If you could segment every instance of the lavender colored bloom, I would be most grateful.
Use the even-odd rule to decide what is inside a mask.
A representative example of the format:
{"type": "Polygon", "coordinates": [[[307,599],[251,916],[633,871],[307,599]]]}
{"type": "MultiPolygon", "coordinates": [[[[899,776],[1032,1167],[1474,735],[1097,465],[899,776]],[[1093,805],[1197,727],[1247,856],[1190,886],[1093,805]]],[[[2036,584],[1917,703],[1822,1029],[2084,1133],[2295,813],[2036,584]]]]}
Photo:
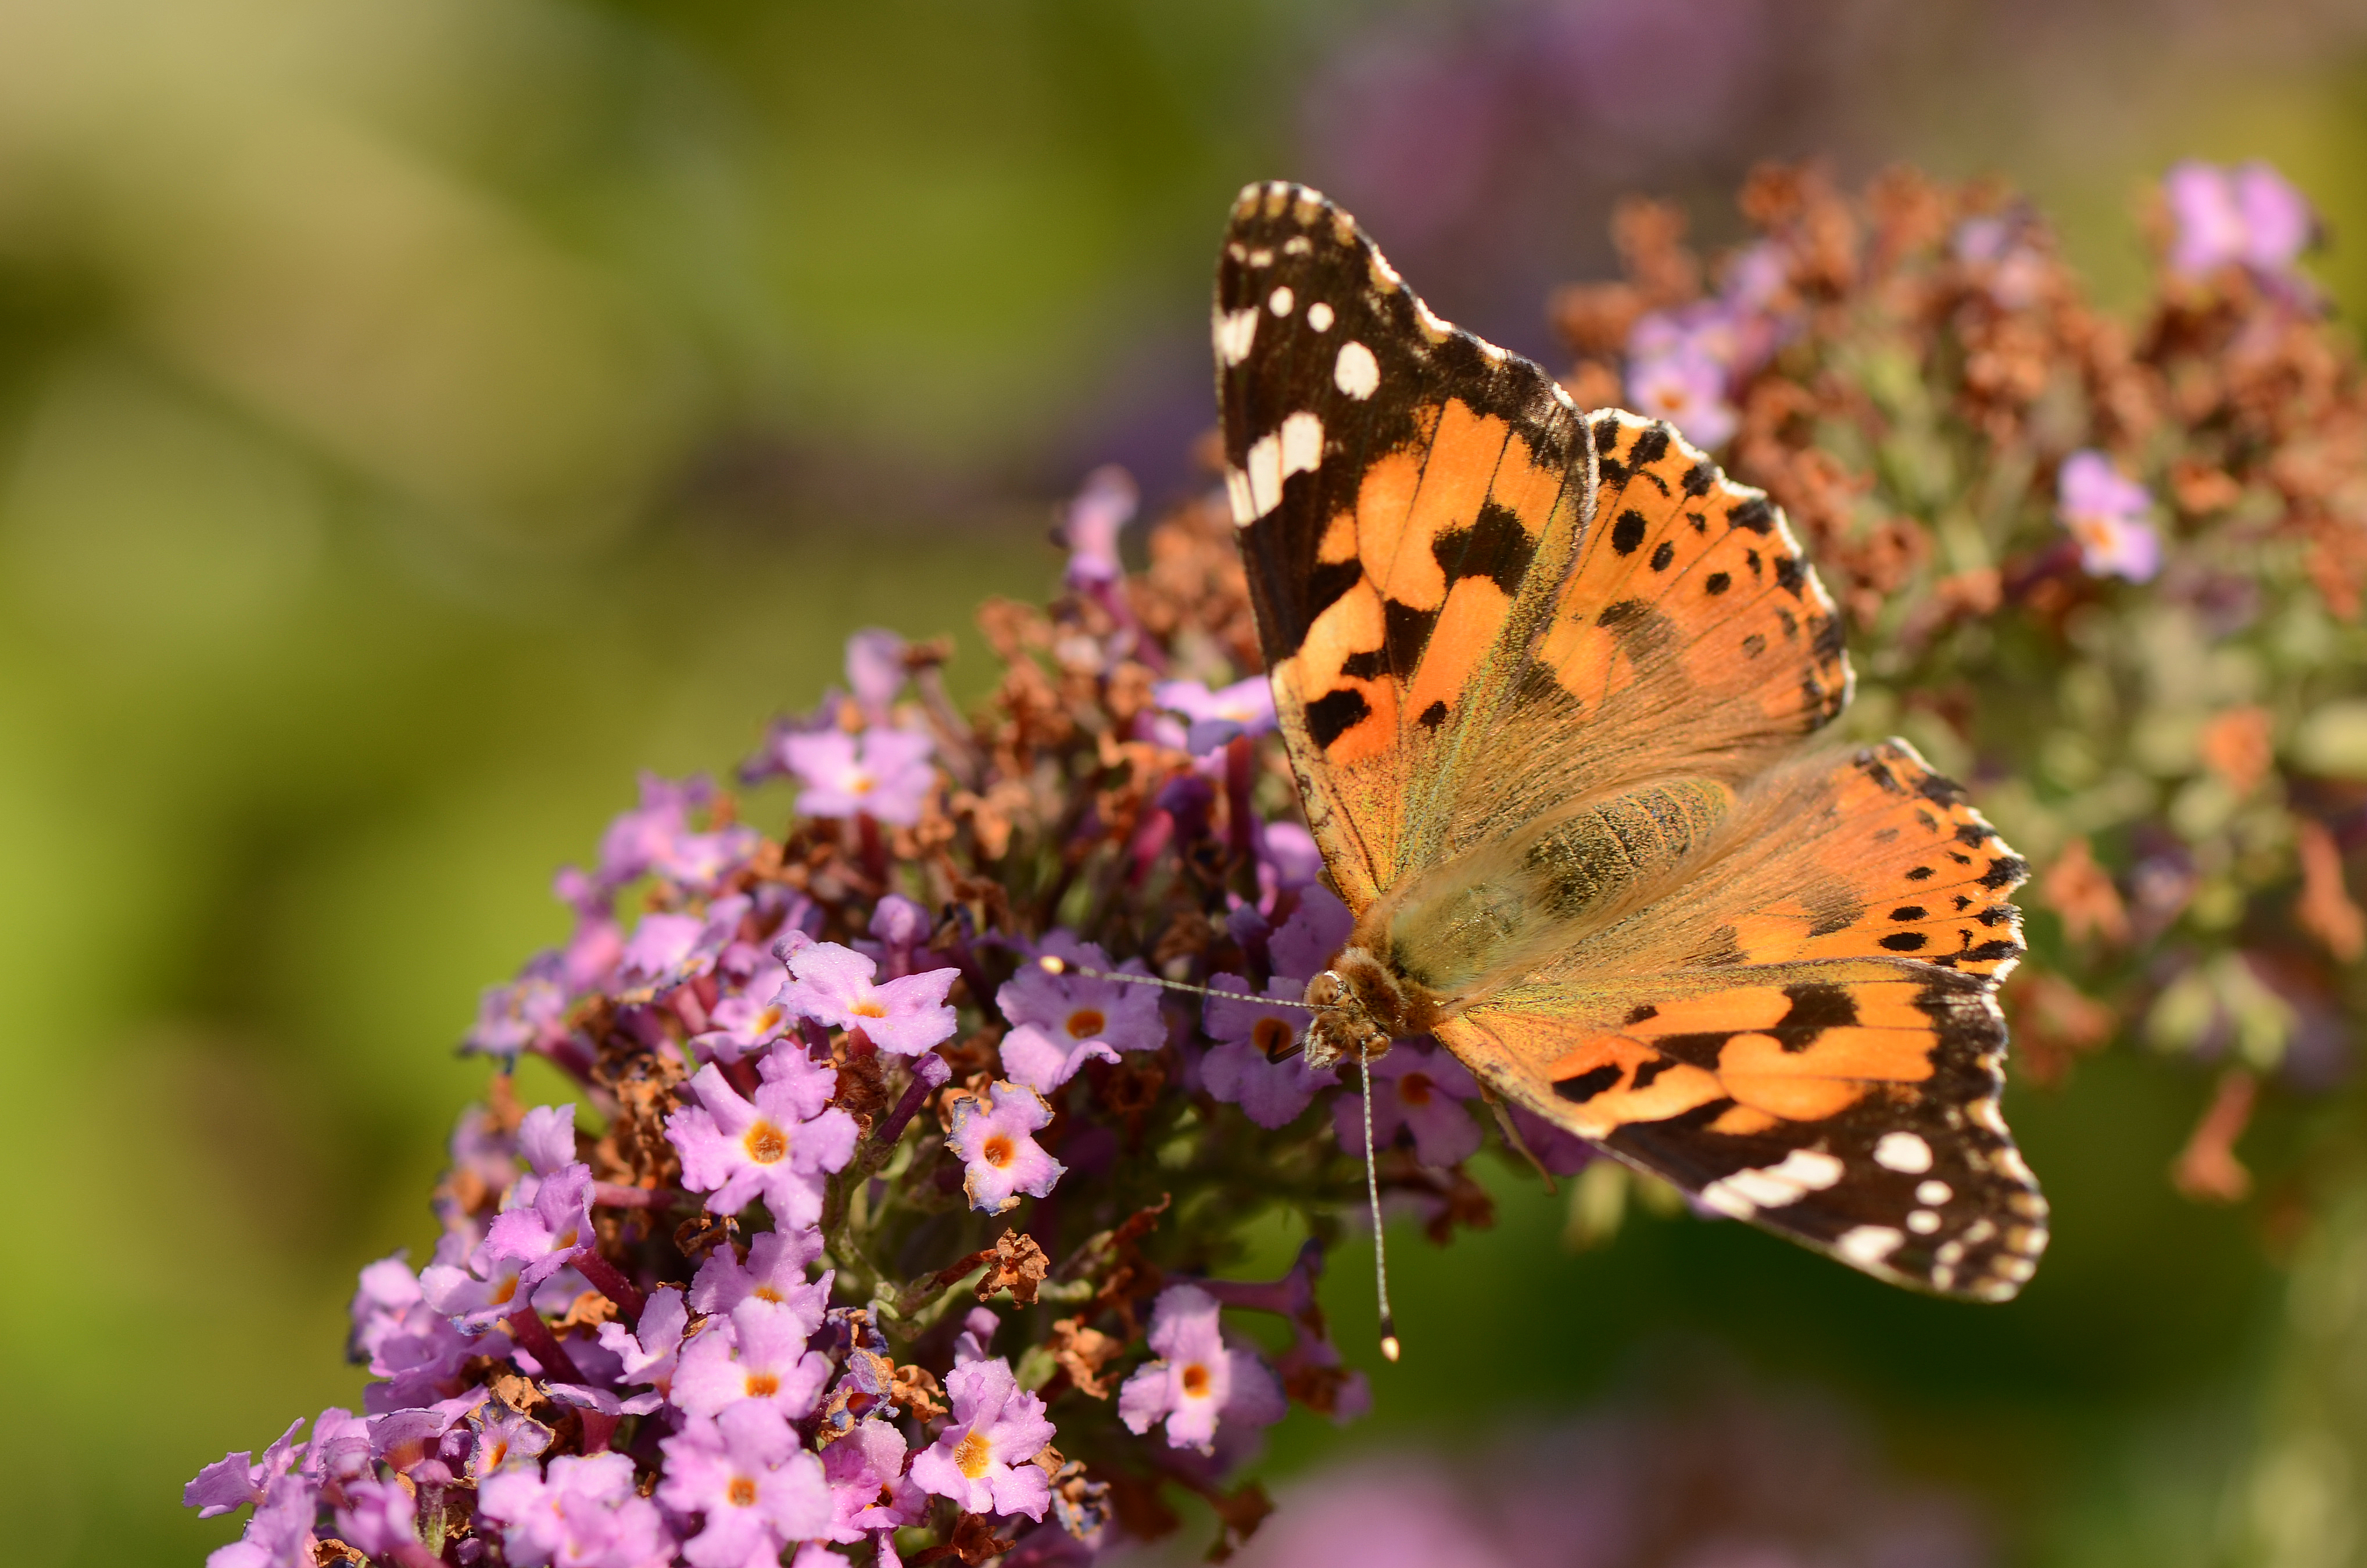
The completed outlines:
{"type": "Polygon", "coordinates": [[[791,734],[781,740],[781,753],[789,769],[803,784],[795,807],[802,816],[844,818],[865,814],[885,823],[910,827],[919,822],[923,805],[935,786],[936,774],[929,760],[934,746],[928,735],[916,732],[874,727],[858,737],[836,730],[791,734]]]}
{"type": "Polygon", "coordinates": [[[1723,447],[1739,428],[1739,412],[1727,399],[1728,367],[1698,347],[1686,345],[1631,358],[1625,374],[1626,395],[1634,410],[1648,417],[1666,421],[1696,445],[1707,450],[1723,447]]]}
{"type": "Polygon", "coordinates": [[[992,1214],[1015,1207],[1020,1192],[1040,1198],[1048,1194],[1067,1169],[1036,1143],[1032,1134],[1048,1124],[1053,1113],[1040,1094],[1026,1085],[1002,1082],[990,1085],[983,1094],[956,1102],[947,1144],[965,1163],[965,1189],[974,1208],[992,1214]]]}
{"type": "Polygon", "coordinates": [[[1206,756],[1239,737],[1254,737],[1273,732],[1276,723],[1274,702],[1269,679],[1262,673],[1214,691],[1198,682],[1184,680],[1164,681],[1154,687],[1153,698],[1160,706],[1183,714],[1190,722],[1184,747],[1195,756],[1206,756]]]}
{"type": "Polygon", "coordinates": [[[670,1392],[688,1315],[682,1290],[670,1284],[650,1293],[638,1323],[630,1327],[617,1322],[602,1323],[597,1329],[598,1343],[619,1358],[618,1381],[651,1385],[663,1394],[670,1392]]]}
{"type": "Polygon", "coordinates": [[[527,1111],[521,1119],[516,1137],[517,1149],[538,1177],[553,1175],[576,1162],[574,1119],[576,1108],[572,1102],[559,1107],[542,1106],[527,1111]]]}
{"type": "Polygon", "coordinates": [[[875,984],[876,960],[835,943],[814,943],[790,954],[787,963],[795,979],[778,994],[781,1005],[800,1016],[832,1027],[861,1029],[878,1049],[894,1055],[917,1056],[951,1037],[957,1028],[957,1013],[945,1000],[959,971],[949,967],[875,984]]]}
{"type": "Polygon", "coordinates": [[[1090,472],[1068,509],[1062,532],[1070,553],[1066,575],[1070,586],[1102,585],[1115,582],[1123,573],[1118,546],[1120,531],[1138,511],[1140,493],[1126,469],[1107,464],[1090,472]]]}
{"type": "Polygon", "coordinates": [[[827,1311],[832,1273],[827,1270],[817,1279],[808,1282],[804,1268],[820,1256],[823,1245],[819,1233],[811,1230],[762,1233],[752,1239],[744,1264],[731,1246],[718,1247],[702,1264],[687,1294],[688,1306],[705,1314],[725,1314],[752,1299],[791,1313],[808,1335],[820,1331],[827,1311]]]}
{"type": "Polygon", "coordinates": [[[2085,449],[2067,457],[2058,475],[2058,516],[2078,544],[2083,570],[2092,576],[2118,575],[2135,583],[2151,580],[2160,565],[2160,539],[2146,519],[2154,503],[2146,489],[2121,474],[2103,452],[2085,449]]]}
{"type": "Polygon", "coordinates": [[[827,1105],[835,1085],[835,1071],[811,1063],[800,1051],[775,1050],[758,1063],[762,1082],[752,1103],[734,1091],[715,1065],[704,1066],[689,1085],[700,1103],[675,1111],[666,1121],[667,1135],[681,1157],[685,1187],[708,1193],[706,1207],[714,1213],[737,1214],[753,1198],[763,1197],[779,1226],[812,1227],[820,1219],[824,1175],[843,1168],[854,1152],[857,1128],[845,1111],[827,1105]]]}
{"type": "Polygon", "coordinates": [[[1353,932],[1354,920],[1338,896],[1319,884],[1305,888],[1298,907],[1269,938],[1268,947],[1275,977],[1297,980],[1302,985],[1329,967],[1353,932]]]}
{"type": "Polygon", "coordinates": [[[683,1559],[698,1568],[776,1568],[782,1550],[791,1542],[827,1535],[835,1516],[820,1459],[800,1448],[798,1435],[771,1403],[749,1399],[712,1415],[692,1415],[677,1435],[663,1439],[664,1476],[657,1494],[677,1513],[704,1515],[702,1530],[683,1548],[683,1559]]]}
{"type": "Polygon", "coordinates": [[[529,1416],[491,1401],[470,1416],[476,1435],[467,1468],[468,1478],[480,1485],[494,1474],[509,1467],[527,1465],[547,1450],[554,1438],[552,1431],[529,1416]]]}
{"type": "Polygon", "coordinates": [[[753,1298],[742,1301],[723,1321],[712,1320],[683,1347],[671,1389],[674,1403],[690,1415],[716,1415],[738,1402],[761,1401],[793,1420],[811,1413],[832,1374],[830,1358],[806,1348],[807,1333],[795,1313],[753,1298]]]}
{"type": "Polygon", "coordinates": [[[907,680],[906,640],[892,631],[874,628],[857,631],[849,637],[845,651],[845,673],[856,706],[869,725],[876,727],[886,725],[891,706],[907,680]]]}
{"type": "Polygon", "coordinates": [[[1196,1285],[1180,1284],[1163,1290],[1155,1302],[1148,1339],[1156,1358],[1130,1376],[1119,1394],[1119,1414],[1129,1430],[1141,1435],[1163,1421],[1169,1446],[1212,1452],[1220,1419],[1253,1429],[1280,1421],[1287,1406],[1274,1376],[1253,1352],[1226,1346],[1219,1327],[1220,1303],[1196,1285]]]}
{"type": "Polygon", "coordinates": [[[751,903],[745,896],[735,895],[712,902],[703,915],[652,913],[642,917],[619,957],[616,979],[619,988],[628,991],[668,988],[711,972],[723,951],[732,944],[751,903]]]}
{"type": "Polygon", "coordinates": [[[462,1042],[466,1051],[513,1059],[523,1051],[549,1042],[561,1033],[569,998],[561,983],[565,964],[558,953],[544,953],[529,963],[515,981],[484,988],[476,1020],[462,1042]]]}
{"type": "Polygon", "coordinates": [[[305,1424],[300,1416],[269,1446],[261,1460],[254,1460],[251,1450],[236,1450],[203,1468],[185,1487],[184,1506],[199,1508],[198,1518],[210,1518],[247,1504],[263,1505],[270,1483],[292,1469],[295,1434],[305,1424]]]}
{"type": "Polygon", "coordinates": [[[2316,235],[2316,220],[2305,198],[2269,165],[2255,160],[2231,170],[2194,160],[2176,165],[2164,178],[2163,190],[2175,228],[2168,263],[2174,273],[2199,280],[2226,266],[2243,266],[2269,279],[2284,278],[2316,235]]]}
{"type": "Polygon", "coordinates": [[[791,980],[787,965],[768,959],[754,965],[744,983],[727,994],[719,996],[708,1017],[713,1028],[692,1038],[692,1044],[707,1051],[713,1059],[729,1064],[765,1048],[783,1036],[795,1017],[791,1009],[783,1004],[780,994],[791,980]]]}
{"type": "Polygon", "coordinates": [[[529,1464],[500,1471],[481,1484],[479,1512],[500,1526],[505,1561],[518,1568],[651,1568],[673,1560],[669,1542],[658,1507],[636,1492],[633,1461],[623,1454],[606,1452],[587,1456],[567,1456],[551,1460],[545,1475],[529,1464]]]}
{"type": "MultiPolygon", "coordinates": [[[[996,1002],[1004,1017],[1014,1026],[1033,1026],[1066,1058],[1084,1042],[1098,1041],[1116,1052],[1157,1050],[1166,1042],[1167,1028],[1154,987],[1092,978],[1073,971],[1075,966],[1104,971],[1116,970],[1100,946],[1081,942],[1068,932],[1055,930],[1043,942],[1041,950],[1073,967],[1058,976],[1035,964],[1025,965],[997,992],[996,1002]]],[[[1139,960],[1130,960],[1122,972],[1144,972],[1139,960]]]]}
{"type": "Polygon", "coordinates": [[[576,1162],[538,1183],[529,1206],[504,1211],[495,1218],[477,1264],[481,1272],[505,1261],[519,1264],[518,1290],[530,1291],[570,1263],[577,1250],[590,1242],[593,1233],[590,1210],[593,1178],[589,1166],[576,1162]]]}
{"type": "Polygon", "coordinates": [[[417,1543],[416,1506],[412,1491],[396,1481],[362,1478],[345,1483],[345,1501],[334,1510],[338,1537],[373,1559],[391,1553],[405,1542],[417,1543]]]}
{"type": "Polygon", "coordinates": [[[1509,1108],[1512,1119],[1531,1153],[1546,1172],[1557,1176],[1576,1175],[1595,1158],[1594,1147],[1584,1139],[1516,1105],[1509,1108]]]}
{"type": "Polygon", "coordinates": [[[688,822],[691,811],[706,807],[714,797],[712,783],[701,777],[678,784],[646,772],[642,777],[640,805],[617,818],[603,837],[595,876],[581,882],[576,903],[604,897],[642,875],[653,874],[691,891],[709,892],[727,871],[743,862],[762,842],[762,835],[742,825],[732,824],[708,832],[693,831],[688,822]]]}
{"type": "Polygon", "coordinates": [[[1261,892],[1268,898],[1282,890],[1315,886],[1324,869],[1320,852],[1308,828],[1287,820],[1263,824],[1256,835],[1255,846],[1259,859],[1261,892]]]}
{"type": "Polygon", "coordinates": [[[912,973],[914,953],[929,937],[934,925],[926,907],[892,892],[879,899],[868,925],[869,934],[881,943],[891,978],[912,973]]]}
{"type": "MultiPolygon", "coordinates": [[[[1433,1047],[1400,1044],[1373,1064],[1373,1132],[1376,1147],[1393,1143],[1400,1129],[1410,1131],[1419,1161],[1432,1166],[1452,1166],[1477,1152],[1482,1140],[1482,1131],[1463,1103],[1477,1096],[1478,1086],[1467,1072],[1447,1051],[1433,1047]]],[[[1353,1080],[1334,1103],[1336,1134],[1342,1147],[1361,1150],[1363,1142],[1361,1096],[1353,1080]]]]}
{"type": "Polygon", "coordinates": [[[927,1492],[950,1498],[964,1510],[982,1514],[1023,1515],[1040,1521],[1049,1502],[1049,1483],[1042,1469],[1030,1462],[1056,1435],[1039,1397],[1021,1391],[1008,1362],[999,1358],[955,1368],[946,1380],[952,1416],[935,1444],[912,1460],[911,1478],[927,1492]]]}
{"type": "Polygon", "coordinates": [[[318,1487],[304,1476],[284,1474],[272,1482],[252,1517],[241,1540],[214,1551],[207,1559],[208,1568],[314,1568],[317,1541],[313,1528],[318,1506],[318,1487]]]}
{"type": "Polygon", "coordinates": [[[1119,1054],[1102,1040],[1090,1039],[1078,1042],[1060,1041],[1033,1024],[1014,1026],[999,1043],[999,1053],[1006,1078],[1046,1095],[1069,1081],[1088,1059],[1116,1062],[1119,1054]]]}
{"type": "MultiPolygon", "coordinates": [[[[1241,993],[1240,1000],[1210,997],[1205,1005],[1205,1032],[1219,1042],[1204,1056],[1199,1068],[1203,1085],[1218,1102],[1237,1104],[1259,1126],[1273,1130],[1285,1126],[1304,1112],[1319,1091],[1337,1082],[1335,1072],[1308,1069],[1302,1054],[1290,1051],[1309,1017],[1302,1007],[1263,1005],[1251,996],[1246,980],[1233,974],[1217,974],[1209,981],[1210,989],[1241,993]]],[[[1297,1003],[1304,994],[1304,982],[1280,977],[1269,983],[1265,996],[1280,1002],[1297,1003]]]]}
{"type": "Polygon", "coordinates": [[[925,1517],[928,1505],[925,1492],[905,1473],[908,1445],[902,1433],[889,1421],[872,1419],[861,1422],[822,1453],[824,1472],[832,1497],[833,1523],[828,1538],[843,1543],[857,1541],[867,1533],[914,1524],[925,1517]]]}

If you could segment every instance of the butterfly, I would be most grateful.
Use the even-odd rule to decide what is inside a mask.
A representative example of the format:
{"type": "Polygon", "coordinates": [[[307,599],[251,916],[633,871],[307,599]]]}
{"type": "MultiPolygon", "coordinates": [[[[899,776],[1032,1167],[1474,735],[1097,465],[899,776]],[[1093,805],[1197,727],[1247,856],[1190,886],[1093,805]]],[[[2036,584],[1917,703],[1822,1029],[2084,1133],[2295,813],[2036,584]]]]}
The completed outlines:
{"type": "Polygon", "coordinates": [[[1433,1036],[1491,1091],[1729,1214],[1811,1246],[1873,1276],[1949,1296],[2002,1301],[2031,1278],[2047,1239],[2045,1202],[1999,1111],[2006,1031],[1994,992],[2023,950],[2011,892],[2028,869],[1953,785],[1900,739],[1850,752],[1808,740],[1841,712],[1852,689],[1841,621],[1782,514],[1762,493],[1734,483],[1670,426],[1614,409],[1582,412],[1542,368],[1437,318],[1345,212],[1308,188],[1273,182],[1242,192],[1221,252],[1212,320],[1229,495],[1283,736],[1329,877],[1357,919],[1346,947],[1308,989],[1310,1064],[1378,1053],[1394,1039],[1433,1036]]]}

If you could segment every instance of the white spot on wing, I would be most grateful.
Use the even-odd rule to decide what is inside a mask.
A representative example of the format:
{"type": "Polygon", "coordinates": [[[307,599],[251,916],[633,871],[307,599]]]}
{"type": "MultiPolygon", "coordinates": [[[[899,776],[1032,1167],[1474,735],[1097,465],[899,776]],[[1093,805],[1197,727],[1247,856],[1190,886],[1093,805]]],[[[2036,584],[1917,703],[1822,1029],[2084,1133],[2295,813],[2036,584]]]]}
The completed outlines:
{"type": "Polygon", "coordinates": [[[1935,1212],[1927,1209],[1917,1209],[1908,1213],[1906,1223],[1908,1230],[1919,1235],[1929,1235],[1938,1231],[1942,1224],[1941,1217],[1935,1212]]]}
{"type": "Polygon", "coordinates": [[[1295,303],[1295,295],[1288,286],[1279,286],[1269,295],[1268,307],[1276,317],[1285,317],[1290,314],[1295,303]]]}
{"type": "Polygon", "coordinates": [[[1328,331],[1334,319],[1334,313],[1329,304],[1319,301],[1308,306],[1306,318],[1310,327],[1319,334],[1328,331]]]}
{"type": "Polygon", "coordinates": [[[1935,1207],[1945,1204],[1953,1196],[1953,1189],[1947,1183],[1934,1179],[1919,1184],[1915,1195],[1918,1201],[1926,1205],[1935,1207]]]}
{"type": "Polygon", "coordinates": [[[1282,248],[1285,255],[1300,256],[1309,254],[1312,247],[1310,239],[1305,235],[1297,235],[1285,241],[1282,248]]]}
{"type": "Polygon", "coordinates": [[[1321,461],[1323,433],[1319,416],[1304,412],[1286,417],[1278,431],[1253,443],[1247,453],[1246,472],[1249,508],[1245,518],[1236,503],[1237,524],[1243,527],[1271,513],[1280,503],[1285,481],[1292,473],[1315,471],[1321,461]]]}
{"type": "Polygon", "coordinates": [[[1228,366],[1240,364],[1248,355],[1253,344],[1259,315],[1253,307],[1228,313],[1218,312],[1213,320],[1213,338],[1217,353],[1228,366]]]}
{"type": "Polygon", "coordinates": [[[1246,259],[1248,266],[1254,268],[1263,268],[1272,265],[1274,258],[1273,250],[1262,247],[1250,252],[1246,259]]]}
{"type": "Polygon", "coordinates": [[[1904,1242],[1905,1236],[1898,1229],[1882,1226],[1858,1226],[1843,1233],[1835,1244],[1835,1250],[1847,1260],[1861,1267],[1881,1266],[1904,1242]]]}
{"type": "Polygon", "coordinates": [[[1258,515],[1253,507],[1251,492],[1248,473],[1228,466],[1225,474],[1226,488],[1232,515],[1237,527],[1245,527],[1256,520],[1258,515]]]}
{"type": "Polygon", "coordinates": [[[1916,1133],[1902,1131],[1886,1133],[1876,1143],[1873,1152],[1874,1161],[1887,1169],[1904,1174],[1920,1174],[1931,1168],[1933,1157],[1929,1142],[1916,1133]]]}
{"type": "Polygon", "coordinates": [[[1334,381],[1341,392],[1358,401],[1368,399],[1377,388],[1380,379],[1379,366],[1371,350],[1360,342],[1352,341],[1344,345],[1339,352],[1335,365],[1334,381]]]}
{"type": "Polygon", "coordinates": [[[1827,1153],[1795,1149],[1775,1166],[1738,1171],[1706,1186],[1701,1192],[1702,1200],[1715,1210],[1746,1219],[1760,1210],[1780,1208],[1796,1202],[1808,1193],[1832,1187],[1846,1170],[1841,1161],[1827,1153]]]}

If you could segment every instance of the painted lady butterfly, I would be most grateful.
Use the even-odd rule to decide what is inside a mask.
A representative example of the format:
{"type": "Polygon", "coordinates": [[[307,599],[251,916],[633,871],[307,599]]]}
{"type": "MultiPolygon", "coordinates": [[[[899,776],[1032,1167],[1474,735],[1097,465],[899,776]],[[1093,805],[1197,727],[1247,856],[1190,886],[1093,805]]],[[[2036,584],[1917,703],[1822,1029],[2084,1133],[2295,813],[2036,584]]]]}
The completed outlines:
{"type": "Polygon", "coordinates": [[[1278,710],[1310,825],[1357,926],[1331,969],[1310,986],[1309,1060],[1325,1064],[1410,1036],[1434,1035],[1491,1089],[1699,1199],[1884,1278],[1954,1296],[2005,1301],[2031,1277],[2046,1242],[2045,1204],[1999,1111],[2006,1033],[1993,992],[2022,951],[2011,892],[2027,869],[1951,784],[1898,739],[1849,755],[1801,744],[1842,710],[1852,688],[1840,620],[1781,514],[1761,493],[1734,484],[1671,427],[1613,409],[1582,414],[1542,369],[1436,318],[1346,214],[1309,189],[1277,182],[1242,193],[1220,259],[1213,323],[1230,498],[1278,710]]]}

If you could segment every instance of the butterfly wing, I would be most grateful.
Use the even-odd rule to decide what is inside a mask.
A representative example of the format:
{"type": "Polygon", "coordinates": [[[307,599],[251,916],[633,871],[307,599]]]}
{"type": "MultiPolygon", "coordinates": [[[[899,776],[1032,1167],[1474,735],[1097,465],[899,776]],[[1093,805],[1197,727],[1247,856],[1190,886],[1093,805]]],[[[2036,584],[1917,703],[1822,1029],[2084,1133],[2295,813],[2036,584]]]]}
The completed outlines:
{"type": "Polygon", "coordinates": [[[1698,875],[1440,1028],[1438,1037],[1502,1094],[1695,1194],[1710,1207],[1808,1244],[1873,1275],[1946,1294],[2007,1300],[2030,1278],[2046,1244],[2046,1206],[1999,1111],[2006,1034],[1993,992],[2022,951],[2011,892],[2026,869],[1954,788],[1896,740],[1848,758],[1805,761],[1755,783],[1698,875]]]}
{"type": "Polygon", "coordinates": [[[1360,910],[1403,879],[1512,830],[1571,799],[1678,774],[1741,778],[1840,710],[1850,679],[1834,611],[1779,514],[1760,493],[1731,483],[1667,426],[1610,410],[1584,417],[1540,368],[1437,319],[1344,213],[1305,188],[1275,183],[1243,192],[1220,258],[1213,324],[1230,495],[1280,718],[1316,836],[1352,907],[1360,910]]]}

